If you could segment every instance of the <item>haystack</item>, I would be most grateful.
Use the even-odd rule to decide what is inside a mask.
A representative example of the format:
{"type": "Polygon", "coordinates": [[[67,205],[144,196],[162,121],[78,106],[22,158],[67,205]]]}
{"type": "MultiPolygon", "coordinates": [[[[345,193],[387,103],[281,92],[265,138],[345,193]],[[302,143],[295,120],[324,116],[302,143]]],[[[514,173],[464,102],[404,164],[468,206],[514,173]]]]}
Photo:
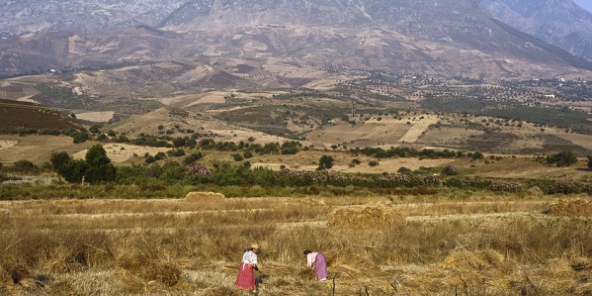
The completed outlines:
{"type": "Polygon", "coordinates": [[[342,208],[337,209],[330,214],[328,218],[328,226],[347,228],[353,228],[357,229],[361,228],[365,229],[376,228],[381,228],[391,226],[402,225],[405,221],[405,217],[402,213],[398,212],[393,208],[385,205],[377,205],[373,206],[358,206],[342,208]]]}
{"type": "Polygon", "coordinates": [[[587,199],[578,198],[574,199],[563,199],[555,201],[549,208],[549,214],[557,216],[573,216],[592,217],[592,201],[587,199]]]}
{"type": "Polygon", "coordinates": [[[210,192],[191,192],[186,195],[185,200],[189,202],[209,201],[214,200],[222,200],[226,197],[224,195],[220,193],[210,192]]]}

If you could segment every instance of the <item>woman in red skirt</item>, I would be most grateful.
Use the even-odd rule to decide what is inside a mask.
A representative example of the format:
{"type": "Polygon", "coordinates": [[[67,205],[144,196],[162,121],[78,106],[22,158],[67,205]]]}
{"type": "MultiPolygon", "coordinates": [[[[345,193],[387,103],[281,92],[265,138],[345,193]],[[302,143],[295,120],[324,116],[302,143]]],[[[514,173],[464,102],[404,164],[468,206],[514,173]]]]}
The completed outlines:
{"type": "Polygon", "coordinates": [[[241,289],[246,290],[252,292],[256,292],[256,282],[254,274],[254,270],[258,270],[257,263],[257,254],[260,249],[260,245],[256,244],[251,244],[248,248],[244,254],[239,268],[239,272],[235,283],[235,287],[241,289]]]}

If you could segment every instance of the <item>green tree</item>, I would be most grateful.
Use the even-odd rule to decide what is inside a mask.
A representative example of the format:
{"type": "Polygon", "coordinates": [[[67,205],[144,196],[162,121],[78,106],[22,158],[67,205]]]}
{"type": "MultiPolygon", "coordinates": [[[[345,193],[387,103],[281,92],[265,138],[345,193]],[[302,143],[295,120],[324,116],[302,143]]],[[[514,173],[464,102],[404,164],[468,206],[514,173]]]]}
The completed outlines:
{"type": "Polygon", "coordinates": [[[333,168],[334,160],[332,156],[322,155],[320,159],[319,160],[319,165],[317,169],[317,170],[321,170],[333,168]]]}
{"type": "Polygon", "coordinates": [[[88,169],[88,166],[84,160],[78,159],[72,159],[66,166],[63,171],[62,177],[67,181],[71,183],[81,183],[85,174],[88,169]]]}
{"type": "Polygon", "coordinates": [[[64,170],[72,159],[72,157],[66,152],[61,151],[63,152],[53,152],[51,156],[50,157],[50,161],[52,165],[53,169],[61,175],[64,170]]]}
{"type": "Polygon", "coordinates": [[[85,181],[91,183],[107,182],[115,180],[116,174],[116,170],[111,161],[107,156],[105,151],[102,145],[96,144],[90,148],[86,154],[85,159],[88,168],[85,174],[85,181]]]}
{"type": "MultiPolygon", "coordinates": [[[[588,165],[587,163],[588,169],[592,170],[592,155],[590,155],[586,158],[588,158],[588,165]]],[[[1,169],[1,164],[0,167],[1,169]]]]}

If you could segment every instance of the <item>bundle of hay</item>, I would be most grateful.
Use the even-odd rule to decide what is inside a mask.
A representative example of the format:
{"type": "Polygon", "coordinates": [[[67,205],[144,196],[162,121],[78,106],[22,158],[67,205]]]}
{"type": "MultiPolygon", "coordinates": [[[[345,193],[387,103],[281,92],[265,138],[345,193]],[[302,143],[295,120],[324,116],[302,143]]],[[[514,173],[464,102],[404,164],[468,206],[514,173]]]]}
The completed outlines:
{"type": "Polygon", "coordinates": [[[189,202],[195,202],[211,200],[221,200],[225,198],[224,194],[212,192],[191,192],[186,195],[185,200],[189,202]]]}
{"type": "Polygon", "coordinates": [[[578,198],[576,199],[563,199],[555,201],[549,208],[549,214],[559,216],[575,216],[592,217],[592,201],[585,199],[578,198]]]}
{"type": "Polygon", "coordinates": [[[148,291],[163,291],[171,288],[178,289],[185,289],[187,285],[185,285],[184,281],[181,277],[181,272],[179,268],[173,264],[167,263],[151,257],[137,254],[133,256],[125,256],[119,260],[119,265],[118,276],[124,289],[131,292],[148,291]]]}
{"type": "Polygon", "coordinates": [[[342,208],[337,209],[330,214],[328,218],[328,225],[333,227],[352,228],[358,229],[381,228],[389,226],[394,226],[403,224],[405,221],[405,217],[402,213],[398,212],[393,208],[386,205],[377,205],[373,206],[361,206],[342,208]]]}

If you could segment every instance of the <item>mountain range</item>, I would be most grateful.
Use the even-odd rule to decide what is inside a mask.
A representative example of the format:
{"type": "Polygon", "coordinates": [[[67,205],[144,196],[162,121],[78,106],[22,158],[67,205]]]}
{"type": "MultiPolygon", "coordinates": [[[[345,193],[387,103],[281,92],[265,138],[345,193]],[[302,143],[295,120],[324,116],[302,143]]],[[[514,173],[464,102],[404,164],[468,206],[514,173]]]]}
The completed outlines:
{"type": "Polygon", "coordinates": [[[570,52],[571,54],[592,60],[592,14],[570,1],[554,0],[543,1],[535,0],[480,0],[483,6],[492,13],[493,17],[524,32],[537,37],[547,42],[558,46],[570,52]]]}
{"type": "Polygon", "coordinates": [[[590,59],[590,44],[584,24],[589,24],[592,17],[568,0],[545,0],[541,9],[536,4],[542,1],[479,0],[292,0],[247,0],[139,1],[135,0],[117,1],[102,0],[90,1],[41,1],[3,0],[0,21],[0,76],[41,73],[51,70],[63,71],[165,60],[200,59],[214,66],[219,59],[276,59],[284,61],[324,65],[344,65],[348,67],[383,70],[404,73],[418,73],[468,77],[546,77],[576,75],[586,76],[592,65],[586,58],[590,59]],[[553,22],[557,35],[546,35],[539,25],[553,7],[558,16],[553,22]],[[519,9],[538,11],[537,17],[520,22],[519,16],[526,19],[519,9]],[[514,16],[508,19],[501,16],[514,16]]]}

